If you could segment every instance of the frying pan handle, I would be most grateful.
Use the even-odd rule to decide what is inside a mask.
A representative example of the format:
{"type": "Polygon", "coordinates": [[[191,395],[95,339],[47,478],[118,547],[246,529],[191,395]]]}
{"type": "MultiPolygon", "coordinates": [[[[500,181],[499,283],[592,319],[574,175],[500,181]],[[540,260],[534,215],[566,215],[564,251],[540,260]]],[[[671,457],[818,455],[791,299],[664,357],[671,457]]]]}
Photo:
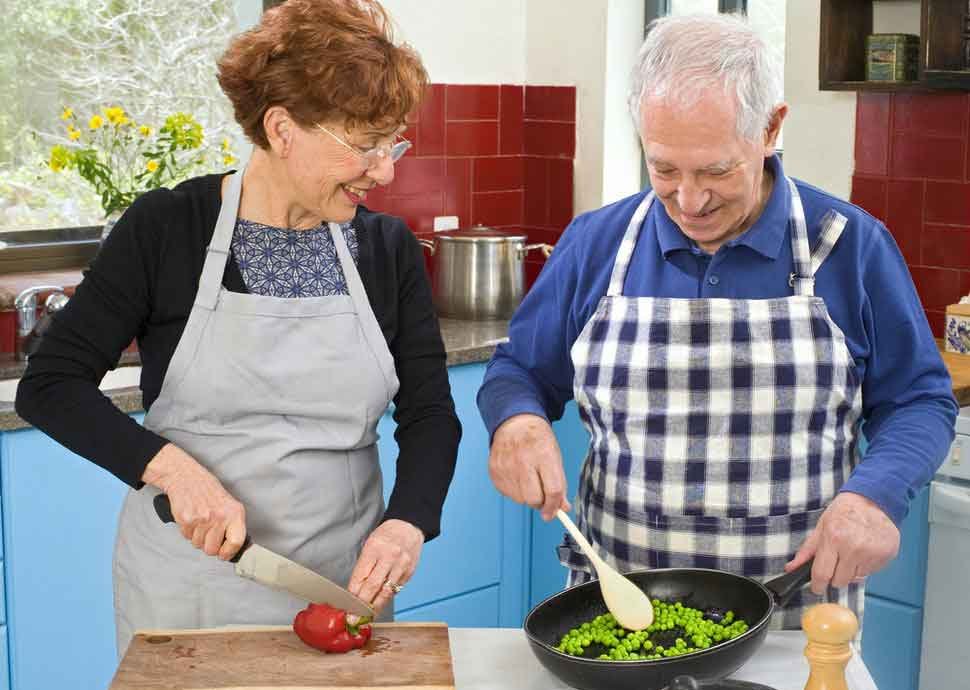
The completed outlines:
{"type": "MultiPolygon", "coordinates": [[[[172,512],[170,500],[167,494],[162,493],[155,496],[153,500],[154,509],[162,522],[166,524],[176,522],[172,512]]],[[[237,552],[228,562],[237,563],[245,551],[251,546],[252,541],[247,533],[243,544],[237,552]]]]}
{"type": "Polygon", "coordinates": [[[792,596],[810,581],[814,558],[807,562],[792,572],[778,577],[764,583],[764,586],[772,592],[776,603],[780,606],[784,606],[792,596]]]}

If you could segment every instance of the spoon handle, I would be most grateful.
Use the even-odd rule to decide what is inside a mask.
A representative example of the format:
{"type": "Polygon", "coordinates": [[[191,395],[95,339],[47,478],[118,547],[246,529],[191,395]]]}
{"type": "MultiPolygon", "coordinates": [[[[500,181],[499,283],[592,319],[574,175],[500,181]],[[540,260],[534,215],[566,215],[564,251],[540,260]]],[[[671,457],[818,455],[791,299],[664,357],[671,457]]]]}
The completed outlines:
{"type": "Polygon", "coordinates": [[[556,514],[558,518],[572,537],[592,563],[597,572],[599,572],[603,563],[602,559],[597,555],[590,544],[571,519],[568,514],[559,509],[556,514]]]}

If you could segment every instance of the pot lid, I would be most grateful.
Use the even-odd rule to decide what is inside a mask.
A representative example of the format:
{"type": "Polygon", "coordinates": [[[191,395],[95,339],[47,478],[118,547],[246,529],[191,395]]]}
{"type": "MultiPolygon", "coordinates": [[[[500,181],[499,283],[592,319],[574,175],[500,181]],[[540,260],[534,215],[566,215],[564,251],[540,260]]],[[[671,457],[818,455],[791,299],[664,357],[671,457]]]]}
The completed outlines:
{"type": "Polygon", "coordinates": [[[438,238],[457,241],[486,242],[497,242],[526,241],[527,237],[524,233],[506,230],[501,230],[481,225],[477,225],[472,227],[435,233],[433,238],[438,238]]]}

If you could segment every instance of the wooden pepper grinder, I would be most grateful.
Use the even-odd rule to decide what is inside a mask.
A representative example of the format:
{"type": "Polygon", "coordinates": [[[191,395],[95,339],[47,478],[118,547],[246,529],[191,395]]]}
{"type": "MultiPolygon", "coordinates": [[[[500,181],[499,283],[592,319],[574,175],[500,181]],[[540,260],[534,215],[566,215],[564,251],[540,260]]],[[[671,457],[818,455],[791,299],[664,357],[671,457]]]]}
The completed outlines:
{"type": "Polygon", "coordinates": [[[855,636],[858,630],[858,622],[854,613],[846,607],[832,603],[824,603],[813,606],[802,615],[802,627],[808,639],[804,654],[808,660],[810,668],[810,674],[804,690],[848,690],[845,674],[845,668],[853,653],[849,643],[855,636]]]}

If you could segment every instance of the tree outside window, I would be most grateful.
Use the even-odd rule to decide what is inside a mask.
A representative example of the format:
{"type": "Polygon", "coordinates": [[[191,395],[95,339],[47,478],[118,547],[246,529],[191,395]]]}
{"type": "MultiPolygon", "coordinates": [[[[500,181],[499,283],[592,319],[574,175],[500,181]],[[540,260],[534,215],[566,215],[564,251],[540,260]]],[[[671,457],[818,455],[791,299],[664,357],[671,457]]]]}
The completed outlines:
{"type": "MultiPolygon", "coordinates": [[[[191,113],[204,128],[206,140],[220,142],[227,138],[236,150],[248,148],[232,116],[231,106],[216,83],[216,61],[231,37],[239,30],[235,0],[75,0],[69,3],[61,0],[0,0],[5,21],[0,22],[0,80],[5,95],[0,101],[0,231],[102,224],[104,217],[99,198],[74,171],[55,172],[49,165],[52,146],[69,144],[75,135],[60,117],[67,106],[77,115],[76,127],[86,127],[93,115],[105,116],[104,108],[121,107],[133,122],[161,126],[167,115],[177,112],[191,113]]],[[[197,174],[224,169],[217,159],[210,170],[198,170],[197,174]]]]}

